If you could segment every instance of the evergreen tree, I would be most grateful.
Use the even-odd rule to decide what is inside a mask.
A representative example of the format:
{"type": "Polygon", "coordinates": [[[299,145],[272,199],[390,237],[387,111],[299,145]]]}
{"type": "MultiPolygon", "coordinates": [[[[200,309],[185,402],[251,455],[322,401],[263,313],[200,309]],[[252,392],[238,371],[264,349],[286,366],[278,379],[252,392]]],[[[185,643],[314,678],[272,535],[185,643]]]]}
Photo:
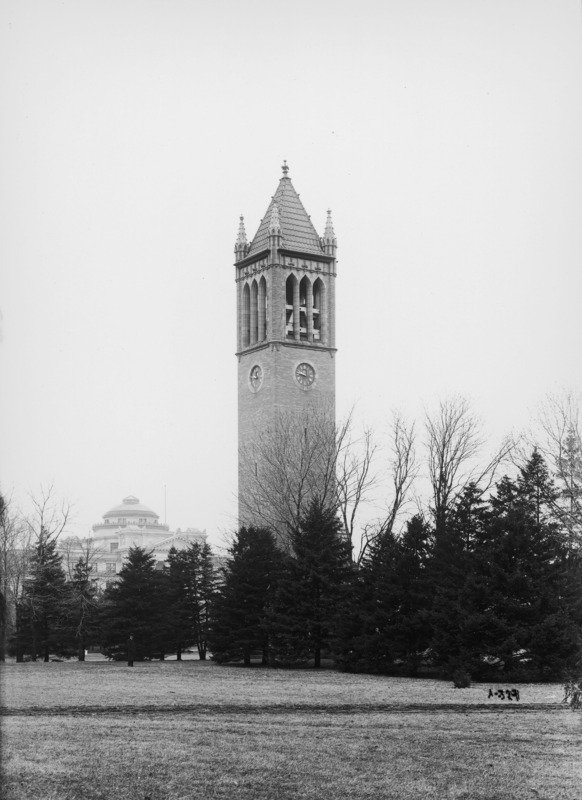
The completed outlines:
{"type": "Polygon", "coordinates": [[[177,660],[181,660],[183,651],[194,644],[194,634],[191,624],[186,594],[187,576],[187,567],[180,552],[173,546],[168,552],[167,623],[168,634],[172,642],[172,647],[176,652],[177,660]]]}
{"type": "Polygon", "coordinates": [[[487,604],[485,589],[479,567],[483,558],[483,543],[488,522],[489,510],[481,498],[481,493],[475,484],[469,484],[458,497],[445,526],[435,533],[434,545],[429,565],[429,578],[432,601],[430,620],[432,631],[431,646],[434,661],[448,676],[459,669],[476,675],[482,663],[484,640],[487,634],[483,611],[487,604]]]}
{"type": "Polygon", "coordinates": [[[350,547],[342,533],[341,525],[333,509],[325,507],[316,499],[310,506],[291,536],[293,556],[279,586],[274,617],[273,651],[277,661],[284,663],[313,660],[315,668],[320,667],[323,652],[335,655],[341,650],[341,633],[342,619],[346,612],[350,585],[353,575],[350,547]]]}
{"type": "Polygon", "coordinates": [[[388,674],[393,671],[397,655],[393,638],[391,634],[399,610],[400,598],[397,586],[397,577],[400,552],[397,538],[391,529],[381,533],[370,546],[362,560],[353,584],[353,601],[347,611],[343,627],[343,642],[340,665],[349,671],[388,674]]]}
{"type": "Polygon", "coordinates": [[[577,560],[569,549],[562,530],[554,520],[552,510],[557,494],[541,455],[535,450],[515,482],[506,478],[497,486],[497,495],[492,500],[492,517],[488,540],[487,558],[483,562],[490,590],[488,614],[493,618],[497,629],[496,641],[491,645],[496,655],[503,660],[507,671],[526,670],[532,675],[541,678],[560,675],[575,656],[580,623],[580,593],[576,578],[580,575],[577,560]]]}
{"type": "Polygon", "coordinates": [[[392,639],[394,651],[397,658],[405,664],[406,673],[410,676],[416,676],[424,653],[431,643],[432,628],[430,618],[430,610],[432,603],[428,570],[432,541],[431,527],[417,514],[407,524],[404,532],[398,543],[395,583],[400,602],[393,623],[388,630],[388,634],[392,639]]]}
{"type": "Polygon", "coordinates": [[[430,597],[427,564],[430,552],[431,530],[419,515],[408,521],[402,537],[397,537],[389,530],[383,532],[372,545],[362,563],[357,582],[357,601],[352,605],[351,616],[359,618],[359,631],[355,623],[352,628],[352,650],[346,656],[344,668],[386,674],[404,669],[407,675],[416,675],[424,652],[429,647],[431,630],[429,617],[430,597]]]}
{"type": "Polygon", "coordinates": [[[178,659],[181,659],[181,649],[191,643],[195,643],[201,660],[205,660],[207,656],[212,606],[216,590],[216,576],[212,558],[212,553],[209,545],[195,542],[186,549],[178,551],[173,548],[169,555],[169,584],[170,614],[178,659]]]}
{"type": "Polygon", "coordinates": [[[263,664],[268,663],[271,631],[271,611],[275,592],[287,558],[277,547],[272,533],[265,528],[241,527],[229,551],[229,558],[223,572],[223,580],[216,595],[209,641],[212,658],[220,663],[242,659],[245,666],[250,666],[253,653],[260,652],[263,664]]]}
{"type": "Polygon", "coordinates": [[[164,574],[156,570],[154,557],[141,547],[131,547],[119,576],[119,581],[107,588],[104,594],[101,619],[102,645],[106,654],[112,656],[119,656],[126,653],[126,646],[130,633],[135,637],[136,660],[150,659],[156,657],[163,658],[170,644],[170,635],[167,624],[168,592],[168,580],[164,574]]]}
{"type": "Polygon", "coordinates": [[[85,661],[85,649],[98,641],[99,596],[93,577],[92,567],[87,558],[80,557],[74,567],[72,578],[67,585],[67,591],[63,600],[63,618],[68,630],[69,639],[76,643],[78,661],[85,661]]]}
{"type": "Polygon", "coordinates": [[[582,439],[576,426],[571,423],[564,438],[563,445],[556,457],[556,475],[561,486],[558,500],[560,512],[560,519],[564,522],[569,548],[575,550],[582,550],[582,439]]]}
{"type": "Polygon", "coordinates": [[[64,606],[68,593],[68,589],[61,555],[56,551],[57,539],[42,527],[31,557],[29,577],[24,581],[23,591],[17,605],[17,623],[14,644],[17,655],[29,653],[32,660],[42,657],[45,662],[49,662],[50,654],[61,655],[68,655],[70,651],[70,637],[64,612],[64,606]]]}

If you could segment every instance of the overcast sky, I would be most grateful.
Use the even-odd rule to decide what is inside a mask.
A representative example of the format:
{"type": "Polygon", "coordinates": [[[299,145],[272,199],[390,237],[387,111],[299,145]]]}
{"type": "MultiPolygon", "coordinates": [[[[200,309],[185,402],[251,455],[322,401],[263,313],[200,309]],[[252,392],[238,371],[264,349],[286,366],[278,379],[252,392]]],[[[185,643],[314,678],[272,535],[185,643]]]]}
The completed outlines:
{"type": "Polygon", "coordinates": [[[237,460],[234,247],[241,212],[251,239],[279,182],[282,160],[319,234],[331,207],[338,241],[337,397],[340,416],[356,402],[359,415],[383,434],[394,406],[418,417],[441,397],[459,393],[469,398],[492,440],[525,426],[546,392],[582,388],[582,13],[580,0],[314,0],[279,3],[272,0],[4,0],[0,12],[0,306],[2,314],[0,436],[0,489],[20,504],[43,484],[75,504],[75,521],[69,532],[82,535],[125,495],[134,494],[164,517],[164,486],[167,494],[167,522],[173,527],[206,528],[213,542],[235,525],[237,460]]]}

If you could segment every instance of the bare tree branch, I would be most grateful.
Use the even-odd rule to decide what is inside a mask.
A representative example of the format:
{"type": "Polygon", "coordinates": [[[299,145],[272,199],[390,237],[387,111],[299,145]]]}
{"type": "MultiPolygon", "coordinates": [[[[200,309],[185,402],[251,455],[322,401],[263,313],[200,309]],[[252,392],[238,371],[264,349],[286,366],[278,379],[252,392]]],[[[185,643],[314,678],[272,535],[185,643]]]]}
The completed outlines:
{"type": "Polygon", "coordinates": [[[291,531],[297,528],[311,501],[315,499],[341,516],[345,535],[353,546],[358,509],[377,480],[371,470],[376,447],[371,431],[365,429],[361,437],[353,437],[352,413],[340,425],[335,424],[333,409],[318,405],[301,412],[280,411],[272,425],[259,432],[252,445],[241,452],[240,462],[241,466],[239,504],[241,511],[241,524],[261,524],[274,531],[282,544],[286,545],[291,531]]]}
{"type": "Polygon", "coordinates": [[[434,520],[437,534],[444,529],[449,513],[459,495],[468,484],[473,483],[483,495],[492,485],[498,468],[510,454],[513,447],[511,440],[506,439],[484,468],[476,467],[476,459],[480,454],[484,443],[479,422],[472,412],[468,403],[464,398],[454,397],[440,402],[437,412],[432,416],[427,413],[425,418],[427,465],[432,497],[431,510],[434,520]]]}
{"type": "Polygon", "coordinates": [[[557,500],[552,505],[553,513],[565,528],[571,546],[582,547],[582,446],[580,398],[568,391],[560,395],[549,395],[541,407],[537,419],[537,429],[525,439],[532,450],[535,446],[548,463],[549,468],[557,482],[560,494],[557,500]]]}
{"type": "Polygon", "coordinates": [[[30,494],[29,496],[32,507],[32,514],[26,517],[26,522],[31,532],[36,538],[57,539],[65,530],[70,521],[72,513],[72,505],[64,499],[56,500],[53,484],[46,488],[41,486],[38,494],[30,494]]]}

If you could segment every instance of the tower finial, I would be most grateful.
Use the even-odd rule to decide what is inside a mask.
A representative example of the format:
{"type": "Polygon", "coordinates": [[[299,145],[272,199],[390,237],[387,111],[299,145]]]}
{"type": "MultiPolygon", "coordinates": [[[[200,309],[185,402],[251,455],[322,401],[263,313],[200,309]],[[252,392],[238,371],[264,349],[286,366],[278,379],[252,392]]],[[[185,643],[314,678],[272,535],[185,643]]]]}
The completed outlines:
{"type": "Polygon", "coordinates": [[[237,261],[243,259],[246,255],[250,247],[247,241],[243,214],[240,218],[238,233],[234,250],[237,261]]]}
{"type": "Polygon", "coordinates": [[[333,256],[335,259],[337,245],[337,241],[334,230],[330,209],[327,210],[327,218],[325,227],[324,236],[322,240],[322,244],[326,253],[333,256]]]}
{"type": "Polygon", "coordinates": [[[247,243],[246,233],[244,223],[244,218],[241,214],[240,218],[238,234],[236,242],[237,245],[243,245],[247,243]]]}
{"type": "Polygon", "coordinates": [[[329,240],[335,239],[335,234],[331,214],[331,209],[327,209],[327,216],[324,235],[324,239],[331,239],[329,240]]]}
{"type": "Polygon", "coordinates": [[[287,166],[287,162],[288,161],[284,160],[282,168],[284,178],[285,176],[286,178],[289,170],[289,167],[287,166]]]}

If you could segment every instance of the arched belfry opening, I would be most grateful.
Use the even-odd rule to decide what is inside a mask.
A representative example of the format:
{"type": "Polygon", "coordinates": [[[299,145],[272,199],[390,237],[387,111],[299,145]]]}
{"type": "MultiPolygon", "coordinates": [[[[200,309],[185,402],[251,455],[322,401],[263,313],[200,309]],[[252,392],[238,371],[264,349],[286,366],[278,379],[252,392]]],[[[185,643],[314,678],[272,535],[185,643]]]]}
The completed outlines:
{"type": "Polygon", "coordinates": [[[310,317],[312,304],[311,285],[308,277],[304,275],[299,284],[299,320],[300,340],[305,341],[309,340],[310,317]]]}
{"type": "Polygon", "coordinates": [[[262,276],[258,285],[258,336],[257,338],[259,342],[265,341],[267,337],[267,287],[265,277],[262,276]]]}
{"type": "Polygon", "coordinates": [[[297,279],[294,274],[290,274],[286,281],[286,301],[285,316],[286,322],[285,335],[287,339],[293,339],[298,338],[298,328],[299,324],[298,315],[298,309],[296,312],[296,305],[298,308],[299,302],[299,285],[297,279]]]}
{"type": "Polygon", "coordinates": [[[243,295],[242,300],[241,326],[242,336],[242,346],[245,347],[249,346],[251,339],[251,308],[250,289],[247,282],[245,283],[242,291],[243,295]]]}
{"type": "Polygon", "coordinates": [[[324,331],[326,315],[325,306],[325,285],[319,277],[313,284],[313,339],[314,343],[319,343],[324,344],[326,340],[324,331]]]}
{"type": "Polygon", "coordinates": [[[253,280],[251,285],[250,294],[250,344],[252,345],[257,343],[258,339],[258,286],[256,280],[253,280]]]}

